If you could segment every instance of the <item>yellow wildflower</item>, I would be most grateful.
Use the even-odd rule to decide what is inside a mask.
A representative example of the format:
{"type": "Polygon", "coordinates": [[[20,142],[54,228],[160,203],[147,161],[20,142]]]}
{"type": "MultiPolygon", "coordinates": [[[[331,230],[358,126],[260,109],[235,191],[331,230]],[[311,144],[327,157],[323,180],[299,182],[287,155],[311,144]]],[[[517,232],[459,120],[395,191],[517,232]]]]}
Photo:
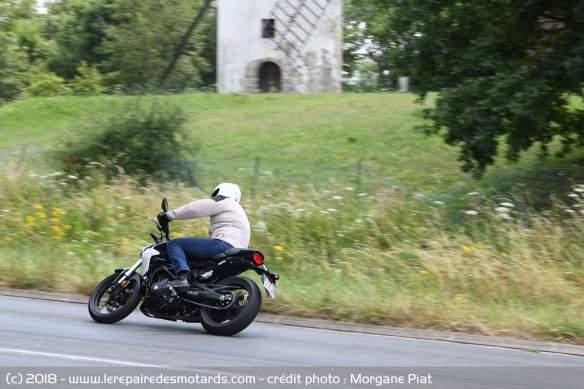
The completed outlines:
{"type": "Polygon", "coordinates": [[[277,251],[283,252],[284,250],[285,249],[281,246],[274,246],[273,248],[277,251]]]}
{"type": "Polygon", "coordinates": [[[422,269],[418,271],[420,272],[418,273],[423,274],[429,274],[429,272],[425,270],[422,269]]]}
{"type": "Polygon", "coordinates": [[[465,295],[463,294],[457,294],[455,297],[456,300],[460,302],[464,303],[468,301],[465,295]]]}
{"type": "Polygon", "coordinates": [[[277,255],[276,260],[281,261],[283,260],[283,257],[279,256],[278,257],[277,255]]]}
{"type": "Polygon", "coordinates": [[[59,218],[58,217],[63,215],[66,213],[60,208],[54,208],[52,212],[51,213],[55,218],[59,218]]]}
{"type": "Polygon", "coordinates": [[[62,230],[60,226],[58,226],[54,225],[50,227],[53,231],[55,234],[54,238],[57,240],[61,240],[62,238],[65,234],[63,230],[62,230]]]}
{"type": "Polygon", "coordinates": [[[35,222],[36,220],[37,219],[32,216],[26,216],[26,225],[30,228],[31,228],[35,227],[36,223],[35,222]]]}
{"type": "Polygon", "coordinates": [[[465,246],[461,246],[461,249],[467,252],[469,252],[473,250],[469,247],[465,246]]]}
{"type": "Polygon", "coordinates": [[[43,210],[44,208],[42,204],[38,203],[33,207],[38,210],[43,210]]]}

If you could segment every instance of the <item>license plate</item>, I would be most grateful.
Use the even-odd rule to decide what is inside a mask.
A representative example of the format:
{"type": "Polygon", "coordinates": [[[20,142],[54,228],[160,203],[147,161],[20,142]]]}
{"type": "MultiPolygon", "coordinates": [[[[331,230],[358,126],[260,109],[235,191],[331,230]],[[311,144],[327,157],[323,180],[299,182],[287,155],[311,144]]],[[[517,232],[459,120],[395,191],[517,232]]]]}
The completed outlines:
{"type": "Polygon", "coordinates": [[[269,296],[270,296],[273,298],[275,298],[275,290],[274,285],[270,282],[269,278],[265,275],[263,275],[262,278],[263,284],[269,296]]]}

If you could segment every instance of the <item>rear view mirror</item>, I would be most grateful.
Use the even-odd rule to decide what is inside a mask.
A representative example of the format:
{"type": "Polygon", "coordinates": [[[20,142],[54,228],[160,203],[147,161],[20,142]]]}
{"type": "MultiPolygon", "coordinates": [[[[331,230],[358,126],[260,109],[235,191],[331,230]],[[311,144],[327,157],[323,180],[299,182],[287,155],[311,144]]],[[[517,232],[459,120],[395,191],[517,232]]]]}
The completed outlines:
{"type": "Polygon", "coordinates": [[[161,207],[164,212],[167,212],[168,210],[168,202],[166,198],[163,198],[162,202],[161,207]]]}

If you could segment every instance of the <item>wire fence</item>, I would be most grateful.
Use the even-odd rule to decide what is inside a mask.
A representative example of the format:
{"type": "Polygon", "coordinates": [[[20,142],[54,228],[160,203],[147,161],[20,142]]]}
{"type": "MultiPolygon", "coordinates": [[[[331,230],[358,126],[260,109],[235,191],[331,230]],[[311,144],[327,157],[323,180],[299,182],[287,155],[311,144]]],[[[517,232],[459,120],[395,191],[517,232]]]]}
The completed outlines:
{"type": "MultiPolygon", "coordinates": [[[[390,188],[404,194],[412,195],[431,201],[443,200],[462,194],[477,186],[486,190],[488,194],[495,196],[530,196],[535,199],[548,199],[552,196],[566,195],[575,184],[584,184],[584,170],[581,166],[556,168],[544,167],[525,168],[497,167],[492,169],[478,181],[470,176],[460,175],[462,179],[450,186],[442,186],[437,189],[425,192],[414,189],[409,182],[393,180],[362,161],[328,162],[269,160],[257,156],[248,158],[198,158],[162,163],[161,168],[166,171],[174,171],[186,185],[199,188],[204,191],[210,191],[220,182],[235,182],[247,190],[252,199],[260,192],[293,187],[305,188],[309,187],[315,190],[326,190],[333,187],[351,190],[357,195],[365,193],[373,194],[382,189],[390,188]]],[[[13,168],[40,169],[49,168],[44,159],[43,152],[32,147],[24,147],[9,149],[0,149],[0,169],[13,168]]],[[[544,205],[535,203],[535,208],[544,205]]]]}

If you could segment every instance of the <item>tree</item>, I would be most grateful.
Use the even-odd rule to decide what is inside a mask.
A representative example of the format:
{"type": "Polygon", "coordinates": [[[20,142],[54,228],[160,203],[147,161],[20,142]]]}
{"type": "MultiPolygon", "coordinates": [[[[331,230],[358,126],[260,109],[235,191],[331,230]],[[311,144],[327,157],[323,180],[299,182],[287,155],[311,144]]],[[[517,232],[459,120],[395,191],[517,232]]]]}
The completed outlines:
{"type": "MultiPolygon", "coordinates": [[[[107,38],[102,46],[103,52],[108,55],[108,60],[102,64],[103,70],[113,75],[118,82],[131,89],[146,90],[157,85],[189,26],[203,4],[202,0],[191,1],[183,0],[166,1],[158,0],[114,0],[110,6],[114,23],[108,25],[106,29],[107,38]]],[[[205,48],[208,38],[201,34],[201,29],[196,30],[187,44],[171,75],[166,81],[165,86],[170,89],[178,90],[201,85],[201,71],[209,68],[201,54],[205,48]]]]}
{"type": "Polygon", "coordinates": [[[388,60],[389,56],[384,54],[393,46],[393,38],[387,29],[387,15],[389,11],[380,5],[374,0],[345,0],[344,9],[344,37],[343,66],[345,82],[344,87],[348,90],[355,91],[384,91],[397,89],[397,74],[388,60]]]}
{"type": "Polygon", "coordinates": [[[44,75],[50,76],[46,69],[46,60],[55,50],[54,45],[43,37],[42,30],[43,26],[42,21],[37,12],[35,0],[2,0],[0,6],[0,104],[15,99],[30,85],[33,78],[44,75]]]}
{"type": "Polygon", "coordinates": [[[60,0],[47,3],[48,13],[45,34],[57,44],[59,49],[58,55],[51,57],[48,64],[50,70],[68,80],[73,80],[75,76],[80,74],[76,71],[82,63],[92,66],[97,66],[108,59],[108,55],[101,50],[101,45],[106,39],[106,27],[114,22],[112,18],[112,11],[110,5],[114,0],[60,0]]]}
{"type": "Polygon", "coordinates": [[[494,162],[502,141],[506,144],[506,157],[512,161],[517,161],[522,151],[539,144],[543,153],[547,154],[550,143],[558,138],[562,144],[560,156],[584,144],[584,111],[573,104],[574,100],[583,98],[584,64],[584,5],[582,1],[564,0],[476,0],[468,1],[446,0],[364,0],[360,3],[375,4],[379,17],[370,18],[379,27],[378,36],[391,37],[385,55],[403,74],[412,78],[423,101],[430,92],[438,92],[435,107],[425,110],[425,117],[431,121],[423,128],[430,134],[443,133],[448,144],[460,146],[460,159],[464,171],[481,173],[494,162]]]}
{"type": "MultiPolygon", "coordinates": [[[[101,79],[105,86],[120,88],[127,91],[144,91],[156,87],[188,27],[201,8],[203,0],[56,0],[48,4],[48,23],[45,34],[58,43],[59,55],[51,58],[49,65],[51,70],[67,80],[73,80],[81,76],[77,69],[85,67],[98,70],[103,75],[101,79]]],[[[190,87],[198,87],[210,82],[214,85],[215,41],[215,12],[211,9],[205,16],[186,46],[166,86],[170,89],[181,90],[190,87]]]]}

